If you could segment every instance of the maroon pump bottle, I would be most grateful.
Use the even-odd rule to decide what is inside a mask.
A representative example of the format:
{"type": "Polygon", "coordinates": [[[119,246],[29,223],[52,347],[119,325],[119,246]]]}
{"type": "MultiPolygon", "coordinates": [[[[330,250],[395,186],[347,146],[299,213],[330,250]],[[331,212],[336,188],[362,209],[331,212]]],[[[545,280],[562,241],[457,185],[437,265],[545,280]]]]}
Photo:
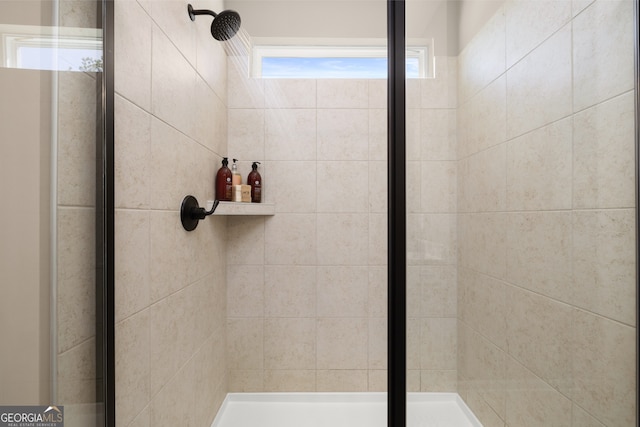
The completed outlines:
{"type": "Polygon", "coordinates": [[[222,167],[218,171],[216,177],[215,192],[215,196],[216,200],[225,201],[232,201],[232,174],[231,170],[227,167],[228,163],[228,159],[226,156],[222,161],[222,167]]]}
{"type": "Polygon", "coordinates": [[[261,194],[262,180],[261,176],[257,170],[257,165],[261,162],[253,162],[252,166],[252,170],[249,174],[247,180],[247,184],[251,186],[251,199],[252,203],[261,203],[261,194]]]}

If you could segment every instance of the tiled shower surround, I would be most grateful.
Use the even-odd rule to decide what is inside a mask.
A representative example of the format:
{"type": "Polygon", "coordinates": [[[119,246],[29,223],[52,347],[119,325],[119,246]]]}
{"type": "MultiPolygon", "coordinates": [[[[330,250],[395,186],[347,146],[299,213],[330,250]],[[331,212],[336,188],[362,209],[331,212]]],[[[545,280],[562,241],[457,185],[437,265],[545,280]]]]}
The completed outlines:
{"type": "MultiPolygon", "coordinates": [[[[183,20],[183,2],[117,2],[117,104],[117,361],[118,425],[152,426],[167,425],[208,425],[226,391],[380,391],[386,389],[386,84],[384,80],[247,80],[208,34],[207,23],[183,20]],[[192,234],[182,231],[177,210],[184,194],[194,194],[201,202],[212,197],[213,175],[226,155],[237,158],[244,178],[255,160],[263,162],[264,201],[276,204],[274,217],[209,217],[192,234]]],[[[632,1],[577,1],[507,2],[457,57],[436,57],[436,78],[407,81],[408,309],[408,382],[410,391],[458,391],[485,426],[573,425],[578,426],[627,426],[635,423],[635,273],[632,1]]]]}

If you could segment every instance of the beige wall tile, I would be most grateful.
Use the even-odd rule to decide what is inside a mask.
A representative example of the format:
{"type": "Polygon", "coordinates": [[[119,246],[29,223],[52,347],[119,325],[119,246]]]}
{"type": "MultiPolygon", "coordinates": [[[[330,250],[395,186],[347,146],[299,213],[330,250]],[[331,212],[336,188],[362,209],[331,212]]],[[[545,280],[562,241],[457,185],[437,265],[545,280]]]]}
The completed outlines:
{"type": "Polygon", "coordinates": [[[60,401],[71,404],[84,404],[96,402],[96,381],[95,376],[97,371],[96,362],[96,345],[95,338],[92,337],[65,351],[58,354],[57,363],[57,397],[60,401]]]}
{"type": "Polygon", "coordinates": [[[199,74],[207,84],[214,92],[217,99],[225,106],[225,111],[228,103],[227,98],[227,76],[228,72],[227,67],[227,56],[223,44],[212,39],[210,30],[199,27],[194,29],[196,36],[196,68],[199,74]]]}
{"type": "Polygon", "coordinates": [[[387,223],[387,214],[369,214],[369,252],[368,261],[369,265],[386,265],[388,257],[387,254],[388,250],[387,223]]]}
{"type": "Polygon", "coordinates": [[[421,212],[428,213],[447,212],[452,213],[456,213],[457,164],[451,161],[422,161],[421,184],[421,212]]]}
{"type": "Polygon", "coordinates": [[[268,190],[271,199],[275,204],[276,212],[289,213],[309,213],[316,212],[317,184],[317,163],[313,161],[272,161],[268,162],[269,170],[268,176],[262,176],[263,180],[264,189],[268,190]]]}
{"type": "Polygon", "coordinates": [[[410,108],[405,111],[405,151],[407,160],[412,161],[412,160],[416,161],[421,159],[421,147],[422,143],[421,132],[421,110],[418,108],[410,108]]]}
{"type": "Polygon", "coordinates": [[[317,267],[317,313],[319,317],[366,317],[368,313],[367,307],[368,297],[368,268],[365,266],[333,266],[329,267],[317,267]]]}
{"type": "Polygon", "coordinates": [[[81,208],[58,208],[57,219],[57,266],[58,270],[57,281],[57,314],[58,352],[62,353],[84,342],[95,335],[95,238],[93,231],[95,227],[95,209],[81,208]]]}
{"type": "Polygon", "coordinates": [[[482,422],[487,408],[483,409],[478,413],[471,402],[477,399],[485,402],[495,416],[504,419],[506,410],[506,390],[505,386],[506,370],[506,360],[507,354],[491,343],[464,323],[459,323],[458,336],[458,364],[457,364],[459,388],[466,391],[467,396],[465,400],[482,422]]]}
{"type": "Polygon", "coordinates": [[[515,0],[505,3],[506,31],[506,46],[507,68],[511,66],[524,57],[558,29],[568,22],[571,17],[572,0],[548,1],[515,0]]]}
{"type": "MultiPolygon", "coordinates": [[[[63,94],[78,94],[69,96],[61,96],[57,104],[57,199],[58,205],[75,206],[95,206],[96,146],[95,148],[96,104],[95,96],[90,95],[95,93],[96,87],[95,77],[89,73],[58,73],[58,93],[63,94]]],[[[43,123],[34,122],[26,112],[23,119],[18,119],[14,126],[30,126],[36,129],[51,126],[43,119],[43,123]],[[20,124],[22,120],[26,123],[20,124]]],[[[40,156],[44,157],[48,155],[50,149],[44,146],[36,148],[42,150],[40,156]]],[[[38,85],[38,95],[40,90],[46,91],[44,84],[41,90],[38,85]]],[[[20,133],[20,140],[24,139],[24,135],[20,133]]],[[[43,135],[43,144],[48,144],[45,140],[43,135]]],[[[21,84],[30,84],[25,81],[21,84]]],[[[18,153],[12,149],[10,152],[18,153]]],[[[9,131],[9,136],[14,132],[9,131]]]]}
{"type": "Polygon", "coordinates": [[[272,317],[316,317],[316,266],[277,266],[265,266],[265,303],[264,310],[265,316],[272,317]]]}
{"type": "Polygon", "coordinates": [[[421,160],[457,160],[457,110],[451,109],[422,109],[420,112],[420,126],[421,160]]]}
{"type": "Polygon", "coordinates": [[[506,209],[507,157],[507,144],[502,144],[478,153],[459,162],[458,169],[458,183],[457,187],[458,199],[458,207],[461,212],[473,212],[502,211],[506,209]]]}
{"type": "Polygon", "coordinates": [[[368,391],[373,392],[387,392],[387,377],[388,375],[386,370],[369,370],[368,385],[368,391]]]}
{"type": "Polygon", "coordinates": [[[636,388],[635,355],[635,329],[600,317],[575,308],[572,312],[573,328],[573,347],[572,345],[574,379],[571,394],[572,399],[581,407],[588,408],[591,414],[606,425],[634,425],[636,421],[635,392],[636,388]]]}
{"type": "Polygon", "coordinates": [[[247,161],[254,159],[259,160],[265,158],[265,111],[254,109],[230,109],[228,112],[228,143],[229,148],[233,147],[233,151],[229,151],[229,163],[232,164],[232,158],[247,161]]]}
{"type": "Polygon", "coordinates": [[[265,95],[265,104],[266,108],[315,108],[317,104],[317,81],[312,79],[265,79],[264,83],[265,95]]]}
{"type": "Polygon", "coordinates": [[[388,104],[387,95],[388,88],[387,79],[372,79],[368,81],[369,89],[369,103],[368,105],[369,109],[386,109],[388,104]]]}
{"type": "Polygon", "coordinates": [[[421,197],[423,185],[428,185],[422,182],[422,165],[420,161],[416,161],[408,160],[405,164],[406,188],[405,186],[406,198],[406,209],[409,214],[421,213],[421,209],[422,201],[421,197]]]}
{"type": "Polygon", "coordinates": [[[230,370],[229,375],[228,392],[262,392],[264,389],[264,370],[230,370]]]}
{"type": "Polygon", "coordinates": [[[457,104],[457,58],[453,57],[438,56],[434,58],[435,66],[435,74],[434,78],[419,79],[415,80],[420,84],[420,108],[455,108],[457,104]]]}
{"type": "Polygon", "coordinates": [[[343,212],[347,213],[368,212],[369,208],[368,198],[369,194],[368,188],[369,166],[367,161],[318,161],[317,166],[317,212],[343,212]]]}
{"type": "Polygon", "coordinates": [[[116,357],[116,386],[118,390],[116,405],[117,422],[121,425],[128,425],[150,401],[150,370],[149,363],[150,339],[149,310],[144,310],[116,324],[116,343],[115,347],[116,357]]]}
{"type": "MultiPolygon", "coordinates": [[[[321,370],[330,369],[366,369],[368,356],[368,319],[364,318],[318,318],[317,323],[317,369],[321,370]]],[[[318,390],[321,390],[320,383],[320,378],[318,378],[318,390]]]]}
{"type": "Polygon", "coordinates": [[[506,298],[507,290],[507,285],[502,282],[491,277],[480,274],[468,269],[460,268],[458,285],[459,293],[458,300],[460,316],[463,321],[470,325],[486,338],[501,349],[506,350],[507,314],[506,298]]]}
{"type": "Polygon", "coordinates": [[[478,152],[506,141],[507,117],[507,78],[503,74],[480,91],[458,109],[458,154],[461,158],[478,152]]]}
{"type": "Polygon", "coordinates": [[[116,207],[137,208],[148,208],[150,203],[149,180],[152,173],[149,169],[151,168],[151,115],[119,96],[115,96],[115,103],[115,180],[115,184],[118,190],[114,194],[116,207]]]}
{"type": "Polygon", "coordinates": [[[231,371],[263,370],[264,365],[264,319],[240,318],[229,318],[227,321],[227,354],[228,366],[231,371]]]}
{"type": "Polygon", "coordinates": [[[572,221],[570,212],[533,212],[531,213],[509,213],[507,221],[507,278],[512,283],[529,290],[564,301],[570,301],[571,291],[570,287],[572,271],[571,254],[571,237],[572,221]]]}
{"type": "Polygon", "coordinates": [[[150,424],[154,426],[159,426],[168,427],[182,424],[191,425],[195,422],[194,416],[195,404],[192,387],[194,383],[195,379],[193,372],[188,367],[184,367],[177,374],[172,376],[164,387],[157,392],[150,405],[150,424]]]}
{"type": "Polygon", "coordinates": [[[369,215],[355,214],[317,214],[317,265],[367,265],[368,257],[368,221],[365,220],[369,215]]]}
{"type": "Polygon", "coordinates": [[[629,325],[636,325],[636,261],[635,238],[635,209],[626,210],[578,211],[573,212],[573,286],[572,303],[578,306],[629,325]]]}
{"type": "Polygon", "coordinates": [[[227,315],[230,317],[261,317],[264,315],[265,281],[264,266],[240,265],[229,265],[227,268],[227,315]]]}
{"type": "Polygon", "coordinates": [[[171,42],[160,28],[154,25],[152,35],[152,66],[151,93],[153,101],[151,110],[153,114],[177,129],[190,136],[195,136],[195,125],[193,100],[195,96],[196,72],[181,53],[171,42]]]}
{"type": "Polygon", "coordinates": [[[367,389],[368,381],[368,375],[366,370],[317,370],[317,392],[353,392],[367,389]]]}
{"type": "Polygon", "coordinates": [[[456,370],[456,360],[454,356],[457,350],[456,337],[457,327],[456,318],[427,318],[421,320],[420,343],[421,341],[420,356],[420,367],[424,370],[456,370]]]}
{"type": "Polygon", "coordinates": [[[369,321],[368,356],[368,369],[387,369],[387,323],[388,323],[386,318],[370,318],[369,321]]]}
{"type": "Polygon", "coordinates": [[[264,237],[265,241],[265,258],[266,264],[273,265],[311,265],[316,263],[316,249],[317,245],[316,238],[316,216],[312,214],[280,214],[266,220],[264,237]]]}
{"type": "Polygon", "coordinates": [[[233,61],[227,61],[227,73],[228,85],[227,92],[228,108],[264,108],[265,104],[265,98],[264,79],[251,78],[247,77],[248,73],[237,63],[233,61]]]}
{"type": "Polygon", "coordinates": [[[316,370],[288,370],[278,369],[276,370],[265,370],[264,379],[264,389],[273,392],[312,392],[316,391],[316,370]]]}
{"type": "Polygon", "coordinates": [[[418,298],[419,304],[419,316],[424,317],[456,317],[457,307],[457,294],[456,265],[435,266],[423,266],[419,267],[419,279],[420,283],[418,288],[420,293],[418,298]]]}
{"type": "Polygon", "coordinates": [[[115,303],[116,321],[119,321],[147,307],[150,302],[150,226],[149,215],[147,211],[122,210],[115,210],[115,246],[120,249],[115,252],[114,268],[115,272],[115,303]]]}
{"type": "Polygon", "coordinates": [[[573,208],[597,208],[630,207],[635,206],[634,161],[634,100],[632,91],[576,114],[574,118],[573,155],[574,170],[573,175],[573,208]]]}
{"type": "Polygon", "coordinates": [[[432,265],[451,264],[455,263],[456,255],[456,219],[455,215],[447,214],[435,214],[413,215],[409,214],[407,221],[407,256],[409,265],[432,265]]]}
{"type": "Polygon", "coordinates": [[[188,292],[183,290],[150,306],[149,313],[149,322],[150,328],[149,337],[151,343],[149,355],[150,379],[150,392],[153,397],[161,389],[167,387],[172,377],[175,377],[178,372],[190,358],[191,351],[195,349],[195,343],[191,340],[195,323],[195,318],[192,308],[189,304],[188,292]]]}
{"type": "Polygon", "coordinates": [[[316,320],[312,318],[266,318],[264,322],[264,369],[292,369],[297,370],[312,369],[316,368],[316,320]]]}
{"type": "Polygon", "coordinates": [[[387,109],[370,109],[368,113],[369,119],[368,129],[369,135],[368,152],[369,156],[369,160],[377,160],[381,161],[387,159],[387,142],[388,138],[387,131],[387,109]]]}
{"type": "Polygon", "coordinates": [[[191,64],[195,65],[196,61],[196,33],[209,30],[210,25],[204,19],[200,19],[193,22],[189,19],[183,2],[175,0],[160,0],[151,2],[150,12],[154,21],[162,30],[181,53],[191,64]]]}
{"type": "Polygon", "coordinates": [[[575,18],[573,22],[573,105],[575,111],[579,111],[611,97],[627,91],[633,88],[633,80],[634,66],[633,53],[634,45],[633,2],[622,0],[598,1],[593,3],[575,18]],[[597,60],[603,58],[607,60],[597,60]]]}
{"type": "Polygon", "coordinates": [[[387,312],[387,270],[386,266],[371,266],[368,268],[369,272],[369,317],[385,317],[387,312]]]}
{"type": "Polygon", "coordinates": [[[319,79],[317,82],[317,108],[369,108],[369,81],[357,79],[319,79]]]}
{"type": "Polygon", "coordinates": [[[456,370],[422,370],[420,373],[421,392],[434,392],[438,393],[449,392],[457,392],[457,377],[456,370]]]}
{"type": "Polygon", "coordinates": [[[572,119],[565,119],[522,136],[507,143],[507,204],[508,210],[539,210],[570,209],[572,204],[572,119]]]}
{"type": "Polygon", "coordinates": [[[509,357],[507,361],[506,388],[507,403],[506,421],[508,425],[521,426],[544,426],[548,425],[571,426],[572,403],[569,399],[540,379],[515,360],[509,357]]]}
{"type": "MultiPolygon", "coordinates": [[[[136,2],[119,1],[114,3],[115,15],[114,20],[118,30],[114,32],[115,42],[114,54],[115,58],[115,72],[117,76],[126,76],[126,78],[114,78],[115,91],[120,95],[126,98],[146,111],[151,111],[151,75],[152,41],[152,20],[145,10],[136,2]],[[136,39],[136,43],[130,42],[136,39]]],[[[117,119],[122,116],[116,113],[117,119]]]]}
{"type": "Polygon", "coordinates": [[[507,137],[519,136],[528,131],[548,124],[555,120],[565,117],[572,112],[571,92],[572,88],[571,59],[571,25],[566,25],[519,62],[507,71],[507,137]]]}
{"type": "Polygon", "coordinates": [[[317,160],[368,160],[368,153],[369,111],[365,109],[318,109],[317,114],[317,160]]]}
{"type": "Polygon", "coordinates": [[[505,279],[507,272],[507,231],[505,226],[507,218],[504,213],[484,213],[482,214],[468,214],[458,215],[459,254],[458,259],[459,265],[469,268],[481,273],[501,279],[505,279]]]}
{"type": "Polygon", "coordinates": [[[572,426],[597,427],[604,427],[604,425],[590,415],[583,409],[577,405],[573,403],[572,410],[572,426]]]}
{"type": "Polygon", "coordinates": [[[502,6],[458,56],[458,96],[459,104],[463,103],[502,74],[505,70],[505,16],[502,6]]]}
{"type": "Polygon", "coordinates": [[[269,160],[316,160],[316,143],[317,139],[316,130],[317,125],[316,118],[316,110],[308,109],[272,109],[265,111],[265,158],[269,160]]]}
{"type": "Polygon", "coordinates": [[[507,289],[507,346],[509,354],[554,388],[564,391],[571,386],[573,380],[572,359],[574,355],[569,345],[572,335],[572,316],[570,307],[545,297],[513,287],[507,289]]]}
{"type": "Polygon", "coordinates": [[[190,241],[186,232],[179,221],[178,214],[174,212],[150,211],[149,218],[150,235],[149,239],[150,251],[149,257],[150,273],[150,281],[149,296],[151,302],[156,302],[183,288],[188,284],[187,271],[190,267],[188,254],[190,241]],[[160,229],[163,232],[155,232],[160,229]]]}
{"type": "Polygon", "coordinates": [[[368,199],[369,205],[369,212],[382,213],[386,213],[387,209],[387,197],[388,187],[386,170],[387,166],[386,162],[376,161],[369,161],[369,177],[368,181],[369,185],[369,195],[368,199]]]}
{"type": "Polygon", "coordinates": [[[228,265],[260,265],[265,263],[265,219],[261,217],[232,217],[227,219],[227,239],[226,256],[228,265]],[[228,243],[233,242],[233,244],[228,243]]]}

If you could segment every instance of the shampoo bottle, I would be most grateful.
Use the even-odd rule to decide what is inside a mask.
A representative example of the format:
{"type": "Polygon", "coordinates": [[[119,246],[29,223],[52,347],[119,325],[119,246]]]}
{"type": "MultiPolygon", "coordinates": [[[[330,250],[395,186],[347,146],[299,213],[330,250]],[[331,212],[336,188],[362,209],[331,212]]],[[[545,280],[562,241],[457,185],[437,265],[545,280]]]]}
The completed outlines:
{"type": "Polygon", "coordinates": [[[237,159],[233,159],[232,170],[231,169],[232,177],[232,185],[241,185],[242,183],[242,178],[239,172],[238,171],[236,161],[237,163],[237,159]]]}
{"type": "Polygon", "coordinates": [[[247,180],[247,184],[251,186],[251,201],[254,203],[261,203],[261,191],[262,181],[261,176],[257,170],[257,165],[261,162],[253,162],[252,166],[252,170],[249,174],[247,180]]]}
{"type": "Polygon", "coordinates": [[[232,174],[231,170],[227,167],[228,163],[228,158],[224,157],[222,161],[222,167],[218,171],[216,176],[215,199],[222,201],[231,201],[232,193],[232,174]]]}

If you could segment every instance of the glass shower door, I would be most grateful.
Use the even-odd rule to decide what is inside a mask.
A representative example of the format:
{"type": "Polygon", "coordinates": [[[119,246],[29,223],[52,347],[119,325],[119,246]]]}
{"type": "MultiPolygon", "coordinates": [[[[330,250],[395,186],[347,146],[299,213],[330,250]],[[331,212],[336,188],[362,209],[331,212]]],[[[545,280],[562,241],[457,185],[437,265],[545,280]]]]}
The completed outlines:
{"type": "Polygon", "coordinates": [[[533,419],[539,425],[634,425],[636,421],[636,309],[637,305],[636,248],[636,106],[634,57],[637,53],[637,1],[599,1],[411,2],[407,3],[407,44],[422,37],[433,42],[432,76],[407,80],[407,281],[408,391],[457,392],[484,425],[525,425],[533,419]],[[432,8],[431,20],[417,10],[432,8]]]}
{"type": "Polygon", "coordinates": [[[0,306],[0,403],[3,413],[10,413],[17,406],[30,406],[37,413],[56,413],[65,426],[84,426],[103,425],[99,386],[102,376],[97,360],[101,337],[96,327],[96,181],[96,164],[101,155],[98,117],[102,107],[97,101],[100,91],[98,77],[102,70],[102,31],[97,23],[100,3],[91,1],[62,1],[4,1],[0,2],[0,108],[0,188],[3,202],[0,211],[0,281],[3,291],[0,306]]]}

